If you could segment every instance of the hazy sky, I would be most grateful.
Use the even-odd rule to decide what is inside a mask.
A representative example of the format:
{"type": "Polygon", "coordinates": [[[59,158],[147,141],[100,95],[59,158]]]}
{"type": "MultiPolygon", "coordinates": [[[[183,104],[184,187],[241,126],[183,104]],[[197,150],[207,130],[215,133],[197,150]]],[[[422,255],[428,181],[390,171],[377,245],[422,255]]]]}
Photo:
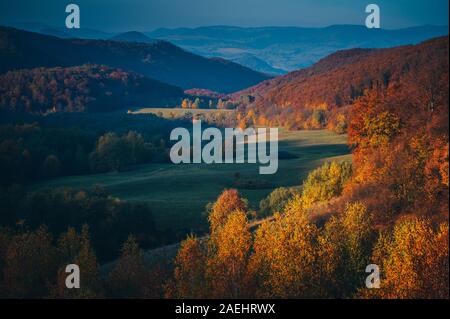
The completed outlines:
{"type": "Polygon", "coordinates": [[[122,31],[131,30],[148,31],[161,27],[191,27],[211,25],[264,26],[308,26],[317,27],[335,24],[363,24],[366,16],[365,10],[366,4],[375,3],[381,7],[382,28],[397,28],[427,24],[448,25],[448,12],[449,4],[448,0],[108,0],[71,0],[0,0],[0,23],[21,22],[38,22],[56,26],[64,26],[65,16],[65,6],[70,3],[79,4],[81,11],[81,27],[86,27],[100,29],[106,31],[122,31]]]}

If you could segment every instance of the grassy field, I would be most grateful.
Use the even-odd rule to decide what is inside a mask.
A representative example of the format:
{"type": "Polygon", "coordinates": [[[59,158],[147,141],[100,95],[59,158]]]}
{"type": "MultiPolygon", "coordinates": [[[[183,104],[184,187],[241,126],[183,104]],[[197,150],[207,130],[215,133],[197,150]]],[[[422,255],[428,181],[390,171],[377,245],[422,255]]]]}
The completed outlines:
{"type": "Polygon", "coordinates": [[[142,201],[149,204],[155,216],[155,221],[159,229],[171,230],[177,232],[187,232],[191,231],[200,232],[207,230],[206,217],[203,213],[207,203],[215,200],[222,190],[234,187],[234,176],[238,172],[242,179],[250,179],[264,182],[267,187],[263,189],[238,189],[248,199],[253,208],[257,208],[260,200],[269,194],[274,188],[282,186],[296,186],[300,185],[309,172],[320,165],[325,161],[338,160],[352,160],[345,142],[348,137],[325,131],[280,131],[280,139],[279,148],[280,156],[278,173],[271,175],[258,175],[259,164],[215,164],[211,165],[203,164],[150,164],[137,167],[125,172],[67,177],[60,178],[32,185],[33,189],[45,187],[57,187],[68,186],[78,188],[89,188],[96,184],[104,186],[113,196],[132,201],[142,201]],[[290,156],[283,156],[290,159],[283,159],[282,154],[290,156]]]}

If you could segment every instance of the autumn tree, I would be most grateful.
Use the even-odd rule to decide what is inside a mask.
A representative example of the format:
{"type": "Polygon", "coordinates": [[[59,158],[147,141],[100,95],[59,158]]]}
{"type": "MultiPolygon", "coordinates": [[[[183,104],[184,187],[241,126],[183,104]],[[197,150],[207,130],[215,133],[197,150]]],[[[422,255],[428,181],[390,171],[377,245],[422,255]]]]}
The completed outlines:
{"type": "Polygon", "coordinates": [[[99,267],[95,253],[91,245],[88,226],[84,225],[79,235],[74,228],[69,227],[68,231],[60,236],[57,249],[60,261],[60,268],[58,272],[58,281],[52,292],[52,296],[58,298],[93,298],[102,296],[102,286],[99,267]],[[74,264],[78,266],[80,270],[80,289],[67,289],[65,282],[68,275],[65,271],[66,266],[70,264],[74,264]]]}
{"type": "Polygon", "coordinates": [[[245,278],[251,245],[251,235],[245,211],[239,210],[235,210],[229,214],[224,224],[215,229],[211,234],[211,239],[210,239],[206,273],[208,284],[211,288],[211,296],[221,298],[242,298],[246,295],[245,278]]]}
{"type": "Polygon", "coordinates": [[[372,258],[374,263],[379,265],[382,271],[381,288],[361,292],[362,296],[369,297],[394,299],[427,298],[449,298],[449,242],[448,223],[443,223],[435,230],[429,220],[421,218],[413,218],[399,221],[391,232],[385,232],[381,234],[375,247],[372,258]]]}
{"type": "Polygon", "coordinates": [[[190,108],[190,101],[187,99],[183,99],[181,106],[181,108],[186,109],[190,108]]]}
{"type": "Polygon", "coordinates": [[[148,294],[149,284],[149,270],[146,266],[143,254],[135,238],[131,234],[123,245],[119,259],[115,262],[115,266],[108,276],[108,281],[107,285],[108,293],[111,297],[118,298],[143,298],[148,294]]]}
{"type": "Polygon", "coordinates": [[[55,249],[52,245],[52,238],[45,227],[41,227],[35,231],[27,231],[16,235],[11,238],[10,243],[6,251],[3,269],[3,292],[5,296],[15,298],[37,298],[47,296],[49,285],[53,283],[55,279],[57,271],[57,253],[55,249]]]}
{"type": "Polygon", "coordinates": [[[427,199],[428,206],[435,207],[435,210],[440,211],[444,217],[448,213],[449,209],[448,205],[449,191],[449,146],[448,139],[439,138],[434,141],[432,150],[430,150],[430,155],[426,160],[424,171],[424,188],[427,199]]]}
{"type": "Polygon", "coordinates": [[[318,228],[308,220],[305,214],[300,211],[291,210],[283,215],[276,214],[274,221],[265,221],[256,231],[253,248],[254,252],[251,257],[249,271],[256,283],[256,296],[264,298],[309,298],[321,295],[316,269],[318,256],[316,247],[318,232],[318,228]]]}
{"type": "Polygon", "coordinates": [[[166,296],[170,298],[204,298],[208,297],[206,287],[205,269],[206,267],[206,250],[203,246],[201,240],[193,236],[190,236],[182,242],[175,259],[175,267],[173,280],[167,288],[166,296]]]}
{"type": "Polygon", "coordinates": [[[337,162],[325,163],[320,167],[311,172],[303,184],[301,199],[305,208],[308,208],[315,203],[323,201],[328,201],[334,197],[339,196],[343,191],[345,183],[348,181],[352,174],[352,164],[344,161],[342,162],[337,162]]]}
{"type": "Polygon", "coordinates": [[[220,226],[225,224],[229,215],[235,211],[248,211],[248,204],[246,200],[242,198],[237,190],[233,189],[227,189],[229,190],[224,190],[214,203],[208,205],[207,209],[209,210],[208,220],[210,224],[211,233],[213,232],[220,226]]]}
{"type": "Polygon", "coordinates": [[[340,298],[345,298],[352,297],[357,290],[364,285],[366,274],[365,269],[369,263],[374,237],[374,232],[372,228],[372,219],[363,203],[348,203],[343,214],[337,216],[333,216],[328,220],[320,234],[319,239],[319,260],[318,269],[321,273],[321,286],[324,287],[324,292],[327,297],[340,298]]]}

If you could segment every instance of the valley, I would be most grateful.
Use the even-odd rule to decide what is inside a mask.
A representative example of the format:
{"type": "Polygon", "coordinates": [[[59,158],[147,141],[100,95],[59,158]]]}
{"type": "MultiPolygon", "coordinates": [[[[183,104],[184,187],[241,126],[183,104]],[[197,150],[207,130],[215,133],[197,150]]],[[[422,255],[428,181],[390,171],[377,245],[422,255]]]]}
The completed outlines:
{"type": "Polygon", "coordinates": [[[326,131],[289,131],[281,130],[279,147],[280,154],[278,174],[265,177],[258,174],[258,164],[222,164],[218,165],[198,164],[183,165],[169,164],[147,164],[132,168],[124,172],[66,177],[59,178],[31,185],[30,190],[52,187],[62,187],[89,188],[96,184],[104,186],[108,192],[117,198],[149,204],[151,210],[154,215],[157,228],[164,230],[170,229],[174,232],[188,233],[192,231],[199,233],[205,232],[208,228],[205,211],[206,204],[214,201],[223,190],[229,188],[236,188],[235,176],[239,173],[240,179],[259,181],[265,181],[261,189],[244,189],[237,187],[244,197],[248,199],[252,208],[257,210],[260,201],[268,195],[273,189],[283,186],[299,186],[310,171],[319,166],[326,161],[333,161],[352,160],[348,149],[346,135],[339,135],[326,131]]]}
{"type": "Polygon", "coordinates": [[[269,26],[255,27],[210,26],[167,29],[165,24],[138,27],[139,21],[128,21],[125,32],[106,28],[106,32],[80,28],[71,32],[39,25],[0,27],[0,298],[182,298],[255,299],[448,298],[448,285],[442,285],[440,278],[448,278],[448,170],[448,35],[448,27],[418,24],[405,29],[369,29],[362,25],[343,24],[326,27],[269,26]],[[81,270],[82,288],[70,291],[63,273],[73,263],[81,270]],[[367,264],[380,268],[382,289],[368,290],[367,264]]]}

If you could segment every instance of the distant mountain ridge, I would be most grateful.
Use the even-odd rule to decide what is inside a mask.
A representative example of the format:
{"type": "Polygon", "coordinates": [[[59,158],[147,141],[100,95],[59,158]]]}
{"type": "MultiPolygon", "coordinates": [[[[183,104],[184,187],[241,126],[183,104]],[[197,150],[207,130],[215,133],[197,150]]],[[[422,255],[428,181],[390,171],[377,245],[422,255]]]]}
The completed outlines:
{"type": "Polygon", "coordinates": [[[9,23],[5,24],[5,26],[14,28],[30,32],[40,33],[46,35],[55,36],[63,38],[69,38],[92,39],[108,39],[117,34],[114,33],[110,33],[90,28],[68,29],[64,26],[60,27],[41,23],[31,22],[18,22],[14,23],[9,23]]]}
{"type": "Polygon", "coordinates": [[[127,32],[116,35],[110,38],[110,40],[117,41],[133,42],[146,43],[154,43],[158,41],[153,39],[140,32],[134,31],[129,31],[131,32],[127,32]]]}
{"type": "Polygon", "coordinates": [[[188,52],[166,41],[159,41],[152,43],[145,43],[99,40],[63,39],[56,37],[4,27],[0,27],[0,73],[18,69],[42,67],[65,67],[81,65],[89,63],[105,65],[139,73],[153,79],[186,89],[195,88],[202,88],[224,93],[234,92],[256,84],[269,78],[268,76],[224,59],[209,59],[188,52]]]}
{"type": "Polygon", "coordinates": [[[274,69],[291,71],[310,66],[328,55],[339,50],[355,48],[386,48],[409,44],[416,44],[428,39],[440,36],[448,35],[448,26],[422,26],[396,30],[376,29],[369,29],[364,26],[352,25],[336,25],[323,28],[279,27],[266,27],[246,28],[227,26],[216,26],[193,28],[159,29],[146,33],[149,37],[167,40],[190,51],[207,57],[216,56],[238,61],[261,72],[267,72],[267,67],[257,68],[251,61],[247,65],[244,60],[239,60],[243,55],[252,56],[263,61],[274,69]]]}
{"type": "Polygon", "coordinates": [[[196,54],[206,57],[221,57],[260,72],[273,75],[281,75],[297,69],[308,67],[328,55],[339,50],[355,48],[386,48],[409,44],[416,44],[428,39],[448,34],[448,26],[437,26],[427,25],[394,30],[380,29],[368,29],[364,26],[354,25],[337,25],[321,28],[289,27],[262,27],[248,28],[228,26],[210,26],[195,28],[178,28],[172,29],[162,28],[149,32],[138,32],[134,31],[115,34],[87,28],[75,29],[69,29],[37,23],[16,23],[10,25],[20,29],[65,38],[96,39],[151,43],[156,39],[166,40],[196,54]]]}

